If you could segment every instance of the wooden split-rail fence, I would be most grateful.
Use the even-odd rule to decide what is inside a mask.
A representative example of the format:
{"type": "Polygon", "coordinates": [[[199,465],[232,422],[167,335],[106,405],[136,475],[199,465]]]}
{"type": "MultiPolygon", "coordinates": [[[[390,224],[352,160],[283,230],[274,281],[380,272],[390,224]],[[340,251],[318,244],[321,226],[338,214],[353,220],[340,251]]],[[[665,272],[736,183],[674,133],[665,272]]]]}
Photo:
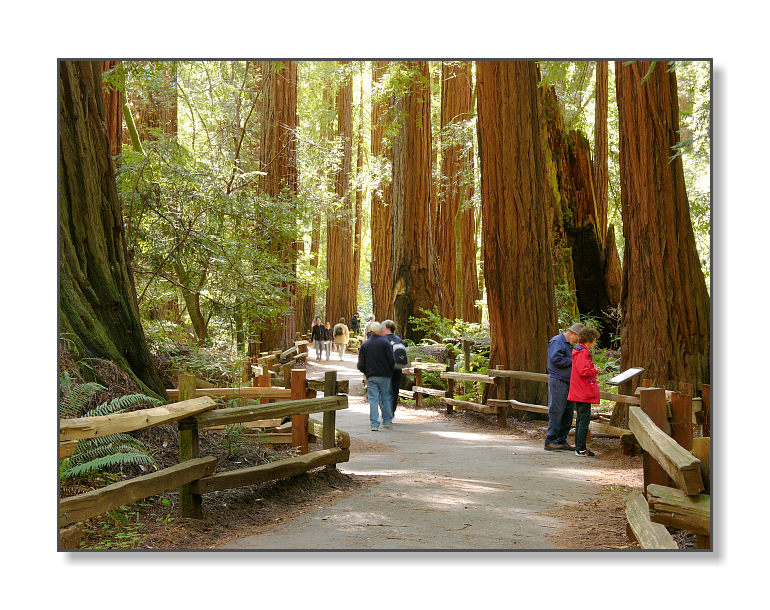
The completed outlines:
{"type": "Polygon", "coordinates": [[[710,449],[711,417],[710,385],[703,384],[700,415],[694,409],[693,387],[689,384],[679,384],[679,392],[649,387],[651,383],[643,381],[644,387],[638,389],[640,405],[628,407],[629,426],[643,450],[644,492],[633,492],[626,500],[627,531],[630,538],[637,541],[643,549],[678,549],[666,526],[696,533],[696,549],[711,550],[710,449]],[[693,437],[693,419],[698,421],[701,431],[709,436],[693,437]]]}
{"type": "Polygon", "coordinates": [[[290,385],[285,388],[262,387],[242,388],[196,388],[195,378],[190,375],[179,375],[179,389],[167,391],[174,403],[165,406],[106,416],[59,420],[60,459],[73,455],[78,439],[95,438],[121,432],[129,432],[176,422],[179,435],[179,463],[171,467],[110,485],[82,494],[61,499],[59,505],[60,549],[78,548],[83,521],[121,506],[174,489],[180,489],[180,516],[201,518],[203,513],[203,497],[206,493],[260,483],[297,475],[322,466],[331,467],[349,460],[350,439],[348,434],[336,428],[336,411],[349,407],[347,395],[341,394],[336,371],[327,372],[322,381],[324,396],[317,399],[315,389],[309,389],[310,384],[317,387],[321,379],[307,383],[305,369],[290,370],[290,385]],[[278,422],[290,416],[292,441],[300,455],[265,464],[231,471],[215,472],[217,458],[200,456],[199,433],[203,430],[220,428],[232,424],[258,424],[265,421],[278,422]],[[264,404],[217,409],[214,397],[259,398],[264,404]],[[309,452],[309,439],[313,435],[322,441],[322,449],[309,452]],[[310,419],[309,414],[323,413],[322,421],[310,419]]]}

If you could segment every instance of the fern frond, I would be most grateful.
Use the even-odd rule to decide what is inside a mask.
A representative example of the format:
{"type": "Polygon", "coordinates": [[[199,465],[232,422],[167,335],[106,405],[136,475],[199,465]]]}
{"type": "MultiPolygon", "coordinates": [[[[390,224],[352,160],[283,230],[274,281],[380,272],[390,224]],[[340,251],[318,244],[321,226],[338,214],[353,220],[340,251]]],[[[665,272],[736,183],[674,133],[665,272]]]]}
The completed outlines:
{"type": "Polygon", "coordinates": [[[155,463],[151,457],[143,453],[117,453],[92,460],[86,463],[72,467],[62,473],[62,479],[70,479],[84,476],[102,470],[116,466],[135,465],[154,465],[155,463]]]}
{"type": "Polygon", "coordinates": [[[149,403],[155,406],[161,405],[161,401],[152,397],[142,394],[133,394],[117,397],[108,402],[103,403],[84,414],[84,417],[102,416],[121,412],[130,407],[140,404],[149,403]]]}
{"type": "Polygon", "coordinates": [[[127,434],[119,433],[97,438],[80,440],[78,444],[75,452],[70,458],[70,462],[74,465],[82,464],[94,459],[117,453],[143,453],[149,455],[148,450],[142,442],[127,434]]]}
{"type": "Polygon", "coordinates": [[[60,387],[63,393],[59,408],[60,417],[69,417],[73,418],[78,417],[90,398],[96,393],[107,389],[103,386],[94,382],[89,382],[78,385],[74,385],[72,379],[66,371],[60,378],[60,387]]]}

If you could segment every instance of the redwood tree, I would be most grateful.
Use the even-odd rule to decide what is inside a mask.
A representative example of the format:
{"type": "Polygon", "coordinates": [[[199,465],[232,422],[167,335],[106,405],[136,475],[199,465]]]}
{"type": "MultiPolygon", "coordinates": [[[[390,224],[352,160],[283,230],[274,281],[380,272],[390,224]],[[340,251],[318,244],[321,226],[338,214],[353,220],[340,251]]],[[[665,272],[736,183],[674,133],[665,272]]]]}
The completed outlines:
{"type": "Polygon", "coordinates": [[[150,357],[139,316],[134,280],[128,258],[121,210],[117,194],[114,169],[105,122],[101,62],[78,62],[64,61],[59,63],[59,311],[60,333],[73,341],[82,357],[109,359],[128,373],[144,392],[164,396],[164,384],[150,357]]]}
{"type": "Polygon", "coordinates": [[[410,316],[421,317],[420,309],[432,309],[441,299],[438,283],[431,214],[432,147],[431,142],[430,82],[427,61],[403,62],[401,68],[407,77],[405,89],[399,96],[396,106],[398,133],[393,144],[393,271],[395,322],[403,338],[414,339],[419,337],[409,322],[410,316]]]}
{"type": "MultiPolygon", "coordinates": [[[[556,331],[553,275],[544,185],[545,179],[544,157],[540,137],[540,122],[537,95],[537,73],[535,63],[530,61],[477,61],[478,133],[481,173],[484,268],[491,337],[490,368],[500,363],[505,369],[545,372],[547,365],[547,342],[556,331]]],[[[547,391],[543,384],[528,383],[519,385],[516,398],[524,402],[546,404],[547,391]]]]}
{"type": "Polygon", "coordinates": [[[371,142],[372,158],[376,160],[378,171],[378,185],[372,192],[371,205],[371,280],[373,307],[373,312],[378,320],[393,319],[395,315],[393,301],[392,240],[393,236],[391,148],[386,136],[389,103],[377,89],[387,70],[388,62],[378,61],[373,63],[372,82],[374,93],[373,98],[371,126],[372,131],[371,142]]]}
{"type": "MultiPolygon", "coordinates": [[[[342,145],[342,154],[341,165],[335,177],[335,190],[340,206],[330,217],[327,227],[327,276],[329,284],[326,299],[326,318],[334,323],[343,316],[347,322],[357,308],[357,280],[354,276],[354,232],[355,218],[351,207],[350,182],[352,163],[352,144],[353,128],[352,99],[353,95],[352,80],[349,75],[345,75],[338,91],[336,104],[338,124],[337,133],[342,145]]],[[[344,65],[351,62],[340,62],[344,65]]]]}
{"type": "Polygon", "coordinates": [[[452,319],[459,317],[467,321],[480,322],[480,313],[474,302],[480,298],[477,280],[475,226],[474,210],[471,203],[473,195],[473,148],[464,146],[450,130],[453,126],[469,120],[472,110],[472,81],[471,62],[457,62],[442,62],[441,87],[441,125],[443,137],[449,141],[442,146],[443,151],[441,169],[442,182],[438,195],[437,232],[436,249],[439,262],[439,280],[443,297],[441,310],[443,316],[452,319]]]}
{"type": "Polygon", "coordinates": [[[673,146],[678,143],[679,117],[676,75],[665,62],[616,62],[615,67],[620,139],[619,143],[623,229],[625,242],[623,272],[622,313],[622,367],[644,366],[646,375],[658,386],[673,387],[676,382],[689,382],[697,388],[710,380],[709,299],[695,244],[681,158],[677,155],[672,161],[673,146]]]}
{"type": "MultiPolygon", "coordinates": [[[[105,119],[112,157],[122,153],[123,112],[124,94],[119,88],[112,84],[104,83],[103,88],[105,107],[105,119]]],[[[117,67],[122,62],[118,61],[101,61],[103,74],[117,67]]]]}
{"type": "MultiPolygon", "coordinates": [[[[262,62],[261,68],[262,80],[262,127],[260,145],[260,167],[266,174],[260,178],[259,187],[262,192],[286,208],[287,216],[292,216],[297,188],[296,130],[297,126],[297,62],[282,62],[262,62]]],[[[263,348],[291,345],[296,338],[296,323],[294,309],[296,282],[286,282],[283,287],[286,295],[286,305],[291,308],[290,313],[275,321],[267,321],[269,326],[263,330],[261,335],[263,348]]],[[[291,274],[296,275],[297,248],[292,231],[277,231],[271,238],[271,246],[275,252],[280,253],[291,274]]]]}

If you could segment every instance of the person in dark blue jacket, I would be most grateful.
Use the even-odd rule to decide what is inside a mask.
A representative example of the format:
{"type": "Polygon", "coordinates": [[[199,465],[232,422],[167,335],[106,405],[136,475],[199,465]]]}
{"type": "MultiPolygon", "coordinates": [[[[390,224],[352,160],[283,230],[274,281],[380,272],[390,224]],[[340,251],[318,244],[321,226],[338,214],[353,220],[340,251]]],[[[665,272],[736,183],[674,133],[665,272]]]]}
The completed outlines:
{"type": "Polygon", "coordinates": [[[385,337],[380,336],[381,326],[378,322],[372,322],[370,328],[372,333],[370,338],[365,341],[359,349],[357,368],[365,375],[367,382],[367,395],[370,406],[370,426],[372,431],[377,431],[380,425],[379,416],[381,411],[384,428],[390,427],[393,417],[392,409],[391,380],[394,370],[394,358],[392,346],[385,337]]]}
{"type": "Polygon", "coordinates": [[[549,450],[574,450],[574,447],[568,444],[566,439],[572,424],[574,412],[574,403],[567,399],[569,389],[572,364],[572,346],[578,339],[578,334],[583,327],[583,324],[575,323],[562,333],[555,336],[549,341],[548,348],[549,396],[549,423],[546,435],[544,449],[549,450]]]}

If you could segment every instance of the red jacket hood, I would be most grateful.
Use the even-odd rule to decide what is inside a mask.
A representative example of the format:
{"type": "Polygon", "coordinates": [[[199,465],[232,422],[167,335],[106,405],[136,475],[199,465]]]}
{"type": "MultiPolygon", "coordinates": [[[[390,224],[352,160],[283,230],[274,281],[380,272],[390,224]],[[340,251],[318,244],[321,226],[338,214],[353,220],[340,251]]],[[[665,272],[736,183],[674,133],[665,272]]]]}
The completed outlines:
{"type": "Polygon", "coordinates": [[[589,351],[582,343],[572,350],[572,367],[570,381],[570,387],[568,395],[568,400],[579,402],[597,404],[600,402],[600,393],[597,381],[597,373],[589,351]]]}

